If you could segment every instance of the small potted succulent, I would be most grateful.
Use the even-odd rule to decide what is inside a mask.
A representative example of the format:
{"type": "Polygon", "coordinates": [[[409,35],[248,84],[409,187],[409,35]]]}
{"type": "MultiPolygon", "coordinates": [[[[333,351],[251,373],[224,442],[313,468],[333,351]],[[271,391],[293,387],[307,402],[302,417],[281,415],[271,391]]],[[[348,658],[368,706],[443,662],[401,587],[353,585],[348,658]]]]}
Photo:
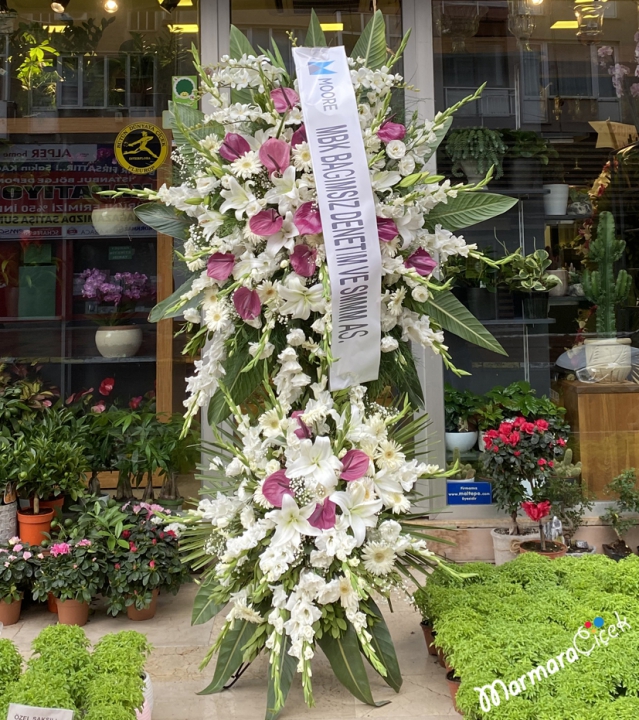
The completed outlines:
{"type": "Polygon", "coordinates": [[[507,147],[504,164],[504,172],[510,188],[527,189],[541,188],[542,183],[542,168],[548,166],[550,158],[558,158],[558,153],[544,138],[534,131],[518,130],[503,130],[502,135],[507,147]]]}
{"type": "Polygon", "coordinates": [[[60,624],[84,626],[87,622],[90,602],[104,587],[106,574],[106,559],[102,548],[90,539],[84,538],[67,543],[53,543],[42,561],[39,575],[34,583],[33,596],[36,600],[46,600],[49,593],[56,598],[60,624]]]}
{"type": "Polygon", "coordinates": [[[130,544],[127,550],[118,546],[109,557],[107,590],[108,600],[108,612],[114,616],[126,609],[129,619],[139,621],[148,620],[155,616],[159,590],[175,593],[189,578],[187,567],[182,563],[179,552],[177,531],[163,527],[161,518],[171,513],[160,505],[141,502],[132,502],[122,507],[132,528],[122,532],[122,538],[130,544]]]}
{"type": "Polygon", "coordinates": [[[452,162],[452,174],[457,177],[465,175],[470,183],[477,183],[483,180],[490,169],[494,167],[494,178],[498,179],[503,175],[502,162],[507,149],[500,132],[486,128],[464,128],[455,130],[448,134],[445,148],[447,154],[452,162]]]}
{"type": "Polygon", "coordinates": [[[34,550],[29,545],[21,543],[19,537],[12,537],[6,544],[0,545],[0,625],[8,626],[17,623],[19,619],[24,591],[35,575],[38,560],[34,550]]]}
{"type": "Polygon", "coordinates": [[[475,445],[478,435],[475,418],[479,397],[470,391],[459,391],[446,383],[445,390],[445,434],[446,448],[450,451],[457,449],[461,452],[467,452],[475,445]]]}
{"type": "Polygon", "coordinates": [[[634,517],[639,511],[639,490],[637,490],[637,477],[634,467],[624,471],[610,482],[605,488],[606,494],[613,494],[617,496],[615,504],[608,507],[606,511],[600,518],[603,522],[613,527],[617,540],[612,544],[603,544],[602,548],[607,556],[618,561],[633,553],[623,538],[638,522],[634,517]]]}
{"type": "Polygon", "coordinates": [[[520,295],[523,317],[527,319],[541,319],[546,318],[548,314],[549,290],[560,283],[560,279],[553,275],[549,275],[547,271],[552,263],[546,250],[539,249],[528,255],[517,254],[513,256],[511,263],[507,271],[507,279],[510,289],[520,295]]]}

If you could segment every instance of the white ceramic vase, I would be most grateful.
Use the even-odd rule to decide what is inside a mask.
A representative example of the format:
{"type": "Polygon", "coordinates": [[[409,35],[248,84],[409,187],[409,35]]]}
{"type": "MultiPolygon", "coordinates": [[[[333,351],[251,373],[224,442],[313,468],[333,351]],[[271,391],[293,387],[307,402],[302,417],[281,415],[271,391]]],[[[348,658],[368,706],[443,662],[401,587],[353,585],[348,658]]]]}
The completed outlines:
{"type": "Polygon", "coordinates": [[[478,183],[485,179],[485,174],[479,171],[477,161],[472,159],[468,159],[460,162],[463,171],[466,176],[469,183],[478,183]]]}
{"type": "Polygon", "coordinates": [[[98,208],[92,211],[92,222],[97,233],[101,236],[112,236],[127,235],[135,223],[136,219],[133,210],[129,208],[113,207],[105,207],[103,208],[98,208]]]}
{"type": "Polygon", "coordinates": [[[568,184],[544,184],[542,189],[550,191],[544,195],[544,208],[546,216],[562,216],[566,215],[570,188],[568,184]]]}
{"type": "Polygon", "coordinates": [[[101,326],[96,332],[95,340],[98,351],[103,357],[112,358],[133,357],[138,351],[142,342],[142,329],[137,326],[101,326]]]}
{"type": "Polygon", "coordinates": [[[632,369],[631,338],[602,338],[600,339],[587,339],[585,342],[586,364],[587,369],[594,382],[607,383],[626,381],[632,369]]]}
{"type": "Polygon", "coordinates": [[[455,433],[449,432],[445,432],[445,439],[446,449],[452,452],[456,449],[461,453],[471,450],[477,441],[478,433],[476,430],[471,432],[461,432],[455,433]]]}
{"type": "Polygon", "coordinates": [[[566,295],[568,287],[568,272],[564,269],[558,269],[554,270],[550,270],[546,273],[556,277],[561,281],[557,285],[549,290],[549,295],[553,297],[563,296],[566,295]]]}

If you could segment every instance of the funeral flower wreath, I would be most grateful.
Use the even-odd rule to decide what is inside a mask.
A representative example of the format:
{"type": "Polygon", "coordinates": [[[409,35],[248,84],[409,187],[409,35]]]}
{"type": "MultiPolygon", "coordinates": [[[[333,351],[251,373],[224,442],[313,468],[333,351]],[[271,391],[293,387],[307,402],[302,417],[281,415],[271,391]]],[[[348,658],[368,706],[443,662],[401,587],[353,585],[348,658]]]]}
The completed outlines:
{"type": "MultiPolygon", "coordinates": [[[[185,538],[189,561],[206,572],[194,607],[194,622],[205,622],[227,606],[224,626],[209,655],[219,654],[213,680],[205,692],[219,692],[240,667],[263,651],[269,655],[267,719],[279,715],[296,672],[300,673],[307,704],[313,704],[311,661],[319,644],[342,683],[360,700],[374,705],[362,657],[398,692],[402,681],[389,631],[373,597],[388,598],[440,562],[427,547],[427,526],[412,523],[421,513],[411,512],[420,479],[444,476],[442,469],[422,462],[424,416],[414,419],[423,399],[409,343],[432,349],[452,368],[442,332],[446,329],[490,350],[503,353],[500,345],[437,278],[436,268],[449,257],[477,253],[456,231],[504,212],[516,201],[483,191],[486,183],[456,186],[429,171],[428,163],[450,126],[456,106],[432,119],[401,122],[394,107],[404,80],[393,71],[408,38],[395,54],[387,51],[384,17],[378,11],[365,29],[348,61],[374,197],[382,265],[380,363],[378,380],[332,392],[328,383],[331,354],[331,287],[312,161],[297,84],[276,46],[257,52],[235,27],[231,33],[231,53],[209,69],[198,66],[201,88],[213,110],[206,114],[182,104],[172,106],[175,159],[182,183],[136,194],[152,201],[137,208],[139,219],[180,241],[179,257],[186,265],[188,280],[152,311],[152,320],[184,316],[190,353],[199,353],[185,403],[187,423],[203,408],[215,433],[209,476],[213,491],[190,516],[185,538]]],[[[318,20],[313,12],[305,47],[327,45],[318,20]]]]}

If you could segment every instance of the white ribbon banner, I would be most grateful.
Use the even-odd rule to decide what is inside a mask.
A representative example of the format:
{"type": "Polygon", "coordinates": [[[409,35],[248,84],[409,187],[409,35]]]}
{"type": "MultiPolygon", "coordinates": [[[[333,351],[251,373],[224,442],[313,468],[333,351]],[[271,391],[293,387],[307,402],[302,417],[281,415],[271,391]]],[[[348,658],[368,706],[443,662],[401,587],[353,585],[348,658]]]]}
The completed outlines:
{"type": "Polygon", "coordinates": [[[378,378],[380,358],[381,259],[373,194],[354,90],[344,47],[329,48],[293,48],[301,104],[313,165],[331,285],[332,315],[332,353],[335,360],[330,369],[330,385],[332,390],[342,389],[378,378]]]}
{"type": "Polygon", "coordinates": [[[28,706],[10,703],[7,716],[7,720],[73,720],[74,712],[66,709],[56,709],[28,706]]]}

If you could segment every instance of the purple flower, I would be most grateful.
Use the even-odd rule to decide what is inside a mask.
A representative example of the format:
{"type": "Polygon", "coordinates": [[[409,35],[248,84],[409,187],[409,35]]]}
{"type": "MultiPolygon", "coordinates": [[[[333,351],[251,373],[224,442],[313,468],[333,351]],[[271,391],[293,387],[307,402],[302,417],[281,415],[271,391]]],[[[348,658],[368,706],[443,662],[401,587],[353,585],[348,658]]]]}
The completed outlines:
{"type": "Polygon", "coordinates": [[[274,138],[270,138],[260,147],[259,154],[260,161],[267,169],[270,175],[276,172],[282,174],[290,165],[290,148],[289,144],[282,140],[274,138]]]}
{"type": "Polygon", "coordinates": [[[405,266],[409,268],[413,268],[420,276],[429,276],[437,266],[437,264],[425,249],[420,248],[404,261],[405,266]]]}
{"type": "Polygon", "coordinates": [[[270,96],[278,113],[283,113],[295,108],[293,107],[299,103],[299,96],[292,88],[278,88],[271,91],[270,96]]]}
{"type": "Polygon", "coordinates": [[[315,509],[308,519],[310,525],[321,530],[327,530],[333,528],[336,522],[336,504],[326,497],[323,504],[317,504],[315,509]]]}
{"type": "Polygon", "coordinates": [[[383,242],[391,242],[398,234],[398,229],[396,224],[391,218],[376,217],[379,240],[383,242]]]}
{"type": "Polygon", "coordinates": [[[299,144],[304,143],[302,142],[307,142],[307,135],[306,130],[304,125],[301,125],[293,134],[291,140],[291,147],[294,148],[299,144]]]}
{"type": "Polygon", "coordinates": [[[294,430],[294,434],[300,439],[311,439],[311,432],[309,428],[306,424],[302,419],[304,412],[303,410],[297,410],[292,412],[291,417],[297,420],[299,426],[298,429],[294,430]]]}
{"type": "Polygon", "coordinates": [[[317,205],[313,202],[305,202],[297,208],[294,214],[293,222],[301,234],[317,234],[322,231],[322,227],[320,213],[317,205]]]}
{"type": "Polygon", "coordinates": [[[639,98],[639,83],[635,83],[630,86],[630,92],[633,98],[639,98]]]}
{"type": "Polygon", "coordinates": [[[290,481],[286,476],[285,471],[281,469],[267,477],[262,486],[262,493],[267,500],[275,507],[282,508],[282,499],[284,495],[293,495],[290,486],[290,481]]]}
{"type": "Polygon", "coordinates": [[[207,276],[219,282],[225,282],[232,273],[235,262],[235,256],[231,253],[218,253],[211,254],[207,262],[207,276]]]}
{"type": "Polygon", "coordinates": [[[404,125],[388,121],[387,121],[382,124],[377,133],[378,138],[384,142],[387,143],[393,140],[402,140],[406,134],[406,129],[404,125]]]}
{"type": "Polygon", "coordinates": [[[368,470],[370,461],[369,456],[363,451],[356,449],[351,449],[343,456],[341,460],[343,468],[339,478],[349,481],[358,480],[364,476],[368,470]]]}
{"type": "Polygon", "coordinates": [[[250,151],[250,146],[246,139],[236,133],[227,133],[219,150],[220,156],[230,162],[232,162],[244,155],[246,152],[250,151]]]}
{"type": "Polygon", "coordinates": [[[253,320],[259,316],[261,311],[261,302],[257,291],[244,287],[239,287],[233,295],[233,302],[236,310],[242,319],[247,320],[253,320]]]}
{"type": "Polygon", "coordinates": [[[281,230],[283,222],[283,218],[279,215],[275,209],[267,209],[259,212],[249,220],[249,229],[256,235],[263,237],[268,237],[277,233],[281,230]]]}
{"type": "Polygon", "coordinates": [[[304,244],[297,244],[290,257],[290,262],[293,269],[298,275],[307,278],[311,277],[316,272],[316,259],[317,253],[316,249],[311,248],[304,244]]]}

